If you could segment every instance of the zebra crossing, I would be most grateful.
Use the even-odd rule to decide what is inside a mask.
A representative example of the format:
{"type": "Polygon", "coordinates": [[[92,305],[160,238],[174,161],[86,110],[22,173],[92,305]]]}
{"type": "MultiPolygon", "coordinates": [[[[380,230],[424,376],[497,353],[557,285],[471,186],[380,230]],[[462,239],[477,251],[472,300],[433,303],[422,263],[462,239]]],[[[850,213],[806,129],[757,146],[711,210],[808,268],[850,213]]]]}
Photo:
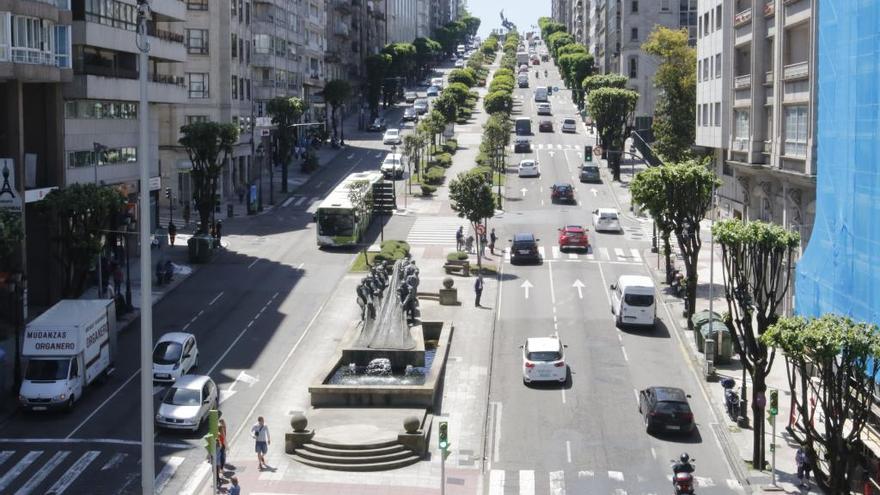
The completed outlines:
{"type": "Polygon", "coordinates": [[[411,228],[406,240],[411,245],[453,246],[453,249],[456,245],[456,238],[455,234],[459,227],[464,227],[466,233],[469,227],[469,221],[457,217],[431,216],[418,216],[411,228]]]}
{"type": "MultiPolygon", "coordinates": [[[[493,469],[488,472],[488,495],[534,495],[538,494],[565,495],[569,493],[606,493],[618,495],[647,495],[667,492],[672,479],[671,475],[664,476],[658,473],[652,476],[646,476],[640,473],[634,474],[619,471],[565,470],[538,472],[531,470],[503,470],[493,469]]],[[[700,494],[743,494],[744,489],[738,480],[728,479],[717,481],[710,477],[695,476],[696,484],[700,494]]]]}
{"type": "MultiPolygon", "coordinates": [[[[113,480],[119,481],[119,477],[108,476],[109,472],[120,467],[126,459],[133,463],[138,459],[138,455],[111,451],[89,450],[78,450],[73,444],[71,450],[62,450],[48,451],[51,447],[28,450],[0,450],[0,493],[15,495],[50,494],[55,495],[83,493],[109,493],[119,491],[119,486],[112,486],[113,480]]],[[[170,456],[164,459],[155,481],[158,493],[168,484],[184,461],[184,457],[170,456]]],[[[193,494],[197,486],[188,491],[184,489],[183,493],[193,494]]]]}
{"type": "Polygon", "coordinates": [[[537,143],[532,145],[533,148],[539,150],[558,150],[563,151],[568,150],[572,150],[583,151],[583,146],[576,144],[564,144],[542,143],[537,143]]]}
{"type": "MultiPolygon", "coordinates": [[[[588,251],[578,250],[576,251],[567,249],[563,252],[559,246],[553,245],[548,248],[539,245],[538,249],[542,259],[546,261],[597,262],[605,262],[623,264],[641,264],[643,260],[640,251],[634,248],[612,248],[604,247],[592,248],[588,251]],[[550,256],[546,255],[549,251],[550,256]]],[[[508,263],[511,261],[510,248],[504,249],[504,261],[508,263]]]]}
{"type": "Polygon", "coordinates": [[[309,211],[315,210],[322,200],[324,198],[318,196],[292,195],[285,202],[281,204],[282,208],[292,207],[298,209],[305,209],[309,211]]]}

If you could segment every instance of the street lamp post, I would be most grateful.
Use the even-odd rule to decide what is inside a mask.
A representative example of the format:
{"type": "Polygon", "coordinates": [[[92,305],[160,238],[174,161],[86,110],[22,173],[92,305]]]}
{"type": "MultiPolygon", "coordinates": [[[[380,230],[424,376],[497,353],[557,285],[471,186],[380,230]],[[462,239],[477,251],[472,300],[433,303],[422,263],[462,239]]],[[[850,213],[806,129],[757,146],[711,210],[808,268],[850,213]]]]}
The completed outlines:
{"type": "MultiPolygon", "coordinates": [[[[392,184],[393,192],[394,210],[398,209],[397,208],[396,197],[396,170],[392,169],[392,184]]],[[[396,154],[397,146],[392,144],[391,149],[392,161],[396,154]]]]}
{"type": "Polygon", "coordinates": [[[10,314],[15,336],[14,341],[15,348],[14,363],[14,379],[12,392],[17,394],[20,387],[22,373],[21,366],[21,324],[23,319],[23,295],[26,289],[26,280],[21,273],[14,273],[10,277],[6,284],[9,292],[11,301],[10,314]]]}

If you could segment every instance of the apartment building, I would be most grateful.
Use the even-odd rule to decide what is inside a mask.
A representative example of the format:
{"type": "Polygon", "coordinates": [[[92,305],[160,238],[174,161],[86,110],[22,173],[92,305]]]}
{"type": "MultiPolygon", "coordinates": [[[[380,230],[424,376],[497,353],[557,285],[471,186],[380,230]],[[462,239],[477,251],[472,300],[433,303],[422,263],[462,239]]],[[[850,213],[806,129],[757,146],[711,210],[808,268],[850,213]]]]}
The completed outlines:
{"type": "Polygon", "coordinates": [[[360,77],[359,65],[360,59],[359,47],[354,39],[360,27],[361,20],[359,15],[358,0],[327,0],[327,23],[326,27],[327,51],[324,56],[325,71],[327,76],[327,80],[342,79],[348,80],[355,89],[360,85],[357,81],[360,77]]]}
{"type": "Polygon", "coordinates": [[[179,144],[180,128],[187,124],[204,121],[239,124],[240,136],[230,156],[223,165],[218,188],[221,204],[238,200],[238,193],[244,190],[250,181],[254,164],[250,131],[252,121],[254,84],[250,66],[254,51],[252,44],[251,27],[254,21],[254,4],[249,0],[235,0],[228,3],[219,4],[203,0],[187,0],[182,6],[185,10],[181,31],[182,44],[185,56],[179,70],[182,92],[181,102],[158,109],[162,188],[171,188],[173,198],[167,199],[163,193],[160,198],[163,216],[167,216],[170,208],[175,208],[174,218],[180,219],[182,210],[193,198],[193,186],[191,176],[192,164],[184,149],[179,144]]]}
{"type": "MultiPolygon", "coordinates": [[[[73,80],[72,59],[72,14],[69,0],[19,0],[15,1],[0,1],[0,208],[21,213],[26,234],[20,255],[14,260],[5,260],[6,268],[20,271],[27,280],[27,295],[22,303],[23,314],[27,315],[27,305],[47,305],[57,294],[52,294],[50,261],[48,236],[37,203],[52,189],[65,183],[65,167],[62,85],[73,80]]],[[[14,320],[9,303],[0,305],[0,322],[14,320]]]]}
{"type": "Polygon", "coordinates": [[[301,66],[304,73],[302,93],[302,97],[308,106],[307,113],[305,117],[307,121],[322,122],[326,120],[326,114],[327,110],[321,92],[327,80],[324,65],[324,53],[327,48],[326,29],[327,21],[325,0],[311,0],[303,3],[302,9],[303,29],[303,38],[301,46],[297,47],[302,57],[301,66]]]}
{"type": "Polygon", "coordinates": [[[415,0],[416,8],[416,38],[420,37],[431,38],[433,33],[433,28],[431,25],[431,0],[415,0]]]}
{"type": "Polygon", "coordinates": [[[411,43],[417,36],[417,0],[386,0],[386,15],[387,43],[393,43],[400,42],[411,43]]]}
{"type": "Polygon", "coordinates": [[[714,150],[719,175],[726,183],[718,193],[722,215],[774,222],[801,233],[804,246],[810,235],[815,215],[816,153],[815,143],[816,59],[816,0],[741,0],[734,2],[700,0],[698,35],[698,79],[697,144],[714,150]]]}

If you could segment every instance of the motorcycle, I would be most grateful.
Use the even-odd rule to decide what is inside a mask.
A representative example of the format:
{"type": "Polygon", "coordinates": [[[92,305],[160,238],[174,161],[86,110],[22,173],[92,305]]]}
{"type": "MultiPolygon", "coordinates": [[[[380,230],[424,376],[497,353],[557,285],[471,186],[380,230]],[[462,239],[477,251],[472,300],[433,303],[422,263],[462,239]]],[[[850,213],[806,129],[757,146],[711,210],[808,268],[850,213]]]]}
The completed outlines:
{"type": "Polygon", "coordinates": [[[545,78],[548,77],[548,72],[546,69],[544,72],[545,78]]]}
{"type": "Polygon", "coordinates": [[[739,417],[740,399],[737,393],[733,389],[735,386],[735,380],[731,378],[725,378],[719,382],[725,390],[724,394],[726,411],[732,421],[737,421],[739,417]]]}
{"type": "Polygon", "coordinates": [[[675,295],[682,298],[686,296],[686,284],[685,275],[679,270],[674,270],[670,287],[672,288],[675,295]]]}
{"type": "Polygon", "coordinates": [[[693,465],[694,459],[690,459],[684,462],[672,460],[673,464],[673,478],[672,482],[675,491],[675,495],[695,495],[695,486],[693,473],[694,469],[693,465]]]}
{"type": "Polygon", "coordinates": [[[540,74],[539,71],[536,70],[536,78],[540,78],[540,74]]]}

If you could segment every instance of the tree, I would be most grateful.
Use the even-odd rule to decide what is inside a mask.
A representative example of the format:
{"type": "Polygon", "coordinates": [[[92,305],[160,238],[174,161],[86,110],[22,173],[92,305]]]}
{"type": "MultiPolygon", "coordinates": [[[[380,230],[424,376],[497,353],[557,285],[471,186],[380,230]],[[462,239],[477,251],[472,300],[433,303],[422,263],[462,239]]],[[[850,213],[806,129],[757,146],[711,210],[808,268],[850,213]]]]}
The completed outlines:
{"type": "Polygon", "coordinates": [[[673,227],[668,206],[665,181],[662,173],[659,169],[651,168],[636,175],[630,184],[630,190],[633,203],[639,205],[650,214],[653,219],[663,244],[662,250],[665,260],[666,280],[669,284],[672,280],[673,266],[671,257],[672,253],[670,239],[673,227]]]}
{"type": "Polygon", "coordinates": [[[590,75],[583,79],[582,87],[588,95],[593,90],[603,88],[612,88],[625,89],[628,78],[620,74],[611,73],[607,74],[602,74],[590,75]]]}
{"type": "Polygon", "coordinates": [[[393,103],[393,97],[397,92],[402,79],[404,81],[409,81],[414,73],[416,62],[417,51],[414,45],[410,43],[401,43],[399,42],[386,45],[381,52],[391,57],[387,69],[383,87],[384,104],[387,106],[393,103]],[[390,77],[397,78],[392,80],[390,77]]]}
{"type": "MultiPolygon", "coordinates": [[[[490,183],[487,183],[483,176],[473,171],[461,173],[449,183],[449,195],[451,208],[456,211],[459,217],[467,219],[471,223],[474,233],[480,224],[486,219],[494,216],[494,201],[490,183]]],[[[478,272],[482,272],[481,253],[478,248],[477,253],[478,272]]]]}
{"type": "Polygon", "coordinates": [[[501,176],[505,173],[504,166],[505,151],[510,139],[511,127],[510,120],[503,114],[498,113],[490,115],[483,127],[483,139],[481,143],[481,148],[492,159],[492,169],[498,174],[498,209],[502,208],[501,182],[502,182],[501,176]]]}
{"type": "Polygon", "coordinates": [[[626,124],[630,113],[634,111],[638,97],[638,93],[627,89],[607,88],[600,88],[588,93],[588,102],[589,112],[595,121],[602,145],[604,148],[603,153],[607,153],[608,160],[613,172],[613,177],[615,181],[620,181],[620,154],[623,150],[625,140],[626,124]]]}
{"type": "Polygon", "coordinates": [[[391,57],[383,53],[368,56],[364,59],[367,81],[367,102],[370,109],[370,119],[375,119],[378,115],[379,102],[382,92],[384,80],[386,73],[391,62],[391,57]]]}
{"type": "Polygon", "coordinates": [[[570,44],[575,43],[575,40],[573,36],[565,32],[560,31],[552,34],[544,40],[555,60],[559,57],[557,51],[560,47],[570,44]]]}
{"type": "Polygon", "coordinates": [[[458,19],[464,26],[464,30],[463,35],[467,37],[472,37],[476,35],[479,29],[481,23],[480,19],[469,14],[465,14],[458,19]]]}
{"type": "Polygon", "coordinates": [[[500,90],[488,94],[484,99],[484,108],[486,112],[491,114],[500,112],[509,115],[513,107],[513,100],[510,92],[500,90]]]}
{"type": "Polygon", "coordinates": [[[441,95],[434,100],[433,108],[443,116],[445,124],[454,124],[457,118],[459,105],[451,94],[444,91],[441,95]]]}
{"type": "Polygon", "coordinates": [[[351,94],[351,86],[347,80],[336,79],[327,82],[323,90],[324,99],[331,107],[331,118],[332,134],[335,138],[338,134],[337,115],[339,107],[347,101],[351,94]]]}
{"type": "Polygon", "coordinates": [[[554,21],[553,22],[551,18],[543,17],[539,19],[538,24],[540,28],[542,38],[546,41],[549,36],[557,32],[565,32],[566,30],[565,25],[554,21]],[[545,21],[541,22],[543,18],[545,21]]]}
{"type": "Polygon", "coordinates": [[[713,227],[712,234],[721,247],[722,253],[723,278],[731,328],[738,336],[732,340],[742,365],[751,376],[753,389],[752,411],[754,416],[753,429],[753,465],[762,469],[765,463],[763,443],[764,434],[763,405],[753,397],[763,396],[766,390],[766,378],[772,366],[775,354],[760,337],[777,321],[781,305],[789,286],[792,270],[792,257],[800,241],[799,233],[788,231],[777,225],[757,221],[745,223],[736,219],[717,221],[713,227]]]}
{"type": "Polygon", "coordinates": [[[75,184],[53,190],[39,203],[49,220],[51,251],[60,268],[60,284],[62,298],[79,298],[84,290],[90,269],[95,263],[103,247],[106,232],[124,207],[125,199],[118,189],[92,184],[75,184]]]}
{"type": "MultiPolygon", "coordinates": [[[[223,164],[231,152],[233,146],[237,140],[239,130],[238,126],[231,123],[203,122],[198,122],[182,126],[180,130],[182,136],[178,141],[184,148],[192,164],[191,175],[193,195],[200,221],[198,232],[204,234],[209,231],[209,219],[216,206],[218,181],[223,168],[223,164]]],[[[277,123],[279,130],[279,136],[285,134],[285,128],[277,123]]],[[[282,99],[270,100],[267,110],[271,114],[272,103],[282,99]]],[[[286,171],[282,177],[286,184],[286,171]]],[[[281,170],[286,170],[286,166],[281,170]]]]}
{"type": "Polygon", "coordinates": [[[880,335],[875,324],[857,323],[843,316],[827,314],[817,318],[806,319],[801,317],[783,318],[769,327],[760,339],[766,345],[781,349],[785,355],[788,381],[798,418],[793,427],[803,438],[810,464],[815,468],[815,480],[825,493],[848,493],[859,479],[854,479],[854,468],[857,462],[861,434],[871,415],[876,380],[880,366],[880,335]],[[816,426],[816,410],[823,412],[819,417],[820,427],[816,426]],[[814,375],[819,381],[810,380],[814,375]]]}
{"type": "Polygon", "coordinates": [[[691,147],[695,141],[696,78],[696,49],[688,45],[688,29],[673,30],[662,26],[657,26],[642,47],[645,52],[659,58],[660,62],[654,77],[654,85],[659,89],[657,105],[652,126],[656,140],[654,146],[658,153],[668,160],[674,162],[682,161],[692,156],[691,147]]]}
{"type": "Polygon", "coordinates": [[[431,150],[432,152],[436,150],[437,136],[442,134],[445,128],[446,122],[445,117],[438,110],[434,109],[420,122],[424,129],[430,137],[431,150]]]}
{"type": "MultiPolygon", "coordinates": [[[[297,139],[297,132],[294,124],[298,123],[306,109],[306,105],[300,97],[277,97],[267,101],[266,110],[277,130],[277,144],[273,158],[275,162],[282,164],[282,193],[288,192],[288,171],[297,139]]],[[[208,133],[201,137],[210,142],[221,140],[229,137],[223,128],[211,129],[205,128],[202,132],[208,133]]],[[[230,144],[234,144],[237,134],[230,144]]]]}
{"type": "Polygon", "coordinates": [[[452,97],[458,107],[462,107],[466,105],[468,97],[471,95],[468,87],[462,83],[454,82],[448,85],[442,92],[441,95],[447,95],[452,97]]]}
{"type": "Polygon", "coordinates": [[[419,78],[423,75],[430,61],[439,54],[442,48],[440,44],[431,38],[420,37],[415,39],[412,43],[415,49],[415,57],[419,78]]]}
{"type": "Polygon", "coordinates": [[[24,239],[24,232],[21,219],[21,213],[12,211],[7,209],[0,209],[0,270],[12,270],[16,268],[12,264],[14,254],[20,249],[22,240],[24,239]]]}
{"type": "Polygon", "coordinates": [[[468,89],[476,85],[476,74],[474,70],[470,68],[462,68],[460,69],[455,69],[450,72],[447,78],[449,84],[459,83],[464,84],[468,89]]]}
{"type": "MultiPolygon", "coordinates": [[[[356,180],[348,185],[348,197],[351,204],[355,206],[357,218],[364,218],[373,207],[373,197],[370,190],[370,183],[365,180],[356,180]]],[[[367,244],[362,244],[362,251],[366,265],[369,267],[369,259],[367,253],[367,244]]]]}
{"type": "MultiPolygon", "coordinates": [[[[579,86],[581,82],[593,72],[593,56],[585,53],[567,53],[559,56],[559,65],[563,70],[563,74],[566,87],[580,89],[579,86]]],[[[583,104],[583,93],[580,91],[572,91],[572,101],[580,108],[583,104]]]]}

